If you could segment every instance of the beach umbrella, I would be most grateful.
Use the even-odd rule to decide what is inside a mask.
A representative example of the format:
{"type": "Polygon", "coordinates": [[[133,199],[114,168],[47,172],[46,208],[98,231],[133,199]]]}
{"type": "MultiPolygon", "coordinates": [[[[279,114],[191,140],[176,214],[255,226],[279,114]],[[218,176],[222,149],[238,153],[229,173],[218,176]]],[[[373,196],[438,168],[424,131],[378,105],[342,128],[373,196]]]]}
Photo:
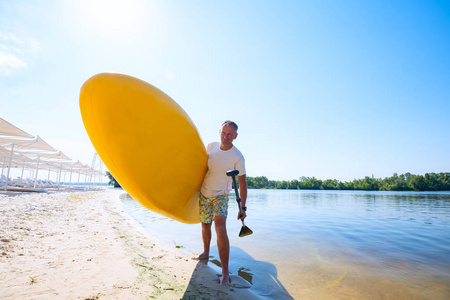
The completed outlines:
{"type": "Polygon", "coordinates": [[[8,122],[2,118],[0,118],[0,136],[8,136],[17,137],[34,138],[33,136],[20,129],[8,122]]]}
{"type": "Polygon", "coordinates": [[[84,166],[78,159],[78,161],[72,164],[71,165],[71,179],[72,177],[72,171],[73,171],[78,173],[78,185],[80,181],[80,175],[81,171],[84,166]]]}
{"type": "Polygon", "coordinates": [[[23,168],[24,167],[26,163],[34,161],[33,160],[25,156],[18,153],[15,153],[1,146],[0,147],[0,154],[2,166],[2,175],[4,174],[4,170],[6,166],[8,167],[8,171],[7,178],[5,182],[6,185],[9,180],[9,171],[11,167],[19,167],[21,164],[23,168]]]}
{"type": "MultiPolygon", "coordinates": [[[[74,162],[70,161],[65,164],[65,168],[66,166],[68,171],[69,169],[70,173],[70,177],[69,182],[71,187],[72,185],[72,175],[74,171],[79,173],[80,168],[84,167],[83,166],[83,165],[80,161],[74,162]]],[[[78,177],[78,183],[79,181],[79,175],[78,177]]]]}
{"type": "Polygon", "coordinates": [[[37,162],[35,178],[34,183],[34,187],[36,187],[39,168],[39,164],[41,160],[41,158],[45,161],[62,161],[60,160],[66,161],[70,160],[70,158],[60,151],[52,152],[30,152],[26,151],[28,152],[21,152],[23,153],[30,157],[37,157],[37,162]]]}
{"type": "Polygon", "coordinates": [[[31,139],[27,138],[9,137],[0,137],[0,145],[12,151],[26,151],[30,151],[30,150],[34,151],[51,152],[57,152],[57,150],[44,141],[40,136],[36,136],[36,137],[31,139]]]}
{"type": "Polygon", "coordinates": [[[29,167],[31,170],[35,169],[35,187],[36,187],[38,172],[40,168],[49,168],[48,181],[50,178],[50,173],[53,168],[57,173],[57,180],[59,185],[63,170],[66,172],[70,171],[70,182],[72,179],[72,171],[78,171],[79,177],[82,172],[87,179],[88,175],[92,176],[92,168],[79,162],[73,163],[70,158],[60,151],[58,151],[38,136],[35,137],[13,125],[0,117],[0,163],[2,166],[2,177],[6,166],[8,166],[7,176],[5,182],[5,189],[6,191],[11,167],[22,167],[22,178],[25,166],[29,167]]]}
{"type": "Polygon", "coordinates": [[[9,156],[10,155],[10,151],[1,146],[0,147],[0,156],[2,163],[2,176],[4,172],[4,168],[6,165],[6,160],[9,156]]]}
{"type": "Polygon", "coordinates": [[[22,163],[22,169],[21,178],[23,178],[23,175],[25,167],[27,164],[31,165],[36,161],[24,155],[19,153],[20,154],[16,154],[15,156],[17,160],[17,161],[22,163]]]}
{"type": "Polygon", "coordinates": [[[10,162],[8,168],[7,176],[5,186],[5,192],[7,189],[8,179],[10,172],[11,164],[14,151],[33,150],[38,150],[44,152],[56,152],[57,150],[51,146],[38,136],[34,139],[14,138],[8,138],[0,137],[0,145],[5,148],[10,150],[10,162]]]}

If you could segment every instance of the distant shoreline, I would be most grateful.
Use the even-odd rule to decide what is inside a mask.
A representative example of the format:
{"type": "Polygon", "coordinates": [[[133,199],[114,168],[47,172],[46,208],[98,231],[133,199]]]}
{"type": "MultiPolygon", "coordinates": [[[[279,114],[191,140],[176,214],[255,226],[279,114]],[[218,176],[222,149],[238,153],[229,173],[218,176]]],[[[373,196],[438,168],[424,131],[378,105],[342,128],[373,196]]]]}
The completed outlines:
{"type": "Polygon", "coordinates": [[[395,172],[393,176],[382,179],[367,176],[363,179],[355,179],[349,182],[343,182],[336,179],[328,179],[323,181],[314,177],[301,177],[300,180],[295,179],[288,181],[285,180],[281,181],[269,180],[264,176],[259,176],[255,177],[247,176],[247,184],[248,188],[259,189],[273,189],[328,190],[353,190],[376,191],[413,191],[417,192],[424,191],[450,191],[450,172],[442,172],[440,173],[427,173],[424,175],[416,175],[409,173],[399,175],[395,172]]]}
{"type": "MultiPolygon", "coordinates": [[[[301,177],[300,180],[295,179],[290,181],[282,180],[283,181],[270,180],[265,176],[247,176],[247,187],[250,189],[279,189],[284,190],[288,189],[293,190],[350,190],[373,191],[393,191],[426,192],[450,191],[450,172],[442,172],[440,173],[427,173],[424,175],[418,175],[407,173],[399,175],[395,172],[393,176],[382,179],[367,176],[363,179],[355,179],[349,182],[343,182],[336,179],[328,179],[323,181],[314,177],[301,177]]],[[[110,180],[109,185],[116,188],[120,186],[109,172],[106,173],[110,180]]]]}

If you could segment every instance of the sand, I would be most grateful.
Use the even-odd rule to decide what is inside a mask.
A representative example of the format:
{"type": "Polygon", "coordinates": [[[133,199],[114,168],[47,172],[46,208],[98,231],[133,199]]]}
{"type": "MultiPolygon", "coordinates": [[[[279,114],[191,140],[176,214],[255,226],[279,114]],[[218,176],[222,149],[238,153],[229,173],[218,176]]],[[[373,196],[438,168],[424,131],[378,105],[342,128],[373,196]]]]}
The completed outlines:
{"type": "Polygon", "coordinates": [[[111,189],[101,191],[32,193],[0,193],[0,299],[259,299],[251,292],[247,283],[237,275],[231,276],[232,284],[228,286],[220,286],[217,272],[204,263],[191,260],[191,255],[182,252],[174,246],[157,239],[146,232],[130,217],[123,213],[119,196],[125,192],[111,189]]]}

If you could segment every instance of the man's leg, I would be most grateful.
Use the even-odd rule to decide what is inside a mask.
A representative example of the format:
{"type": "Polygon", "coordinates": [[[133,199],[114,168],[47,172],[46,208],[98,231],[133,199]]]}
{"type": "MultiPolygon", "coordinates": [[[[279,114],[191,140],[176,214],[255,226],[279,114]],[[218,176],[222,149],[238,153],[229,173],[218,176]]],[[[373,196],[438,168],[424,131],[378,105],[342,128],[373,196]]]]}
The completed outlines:
{"type": "Polygon", "coordinates": [[[202,229],[202,237],[204,249],[203,253],[198,256],[193,258],[195,260],[199,260],[208,259],[209,257],[210,244],[212,235],[211,234],[211,228],[214,214],[213,211],[212,203],[206,198],[202,195],[200,195],[199,203],[200,217],[202,229]]]}
{"type": "Polygon", "coordinates": [[[222,277],[221,284],[230,284],[229,277],[229,258],[230,248],[229,241],[227,233],[226,225],[226,221],[227,217],[225,216],[216,216],[214,219],[216,232],[217,236],[217,242],[219,253],[220,260],[222,265],[222,277]]]}
{"type": "Polygon", "coordinates": [[[202,227],[202,237],[204,249],[203,253],[198,256],[193,259],[198,260],[208,259],[209,257],[209,253],[211,238],[212,237],[211,233],[211,229],[212,223],[201,223],[202,227]]]}
{"type": "Polygon", "coordinates": [[[204,249],[204,253],[199,256],[199,259],[208,259],[209,257],[209,253],[211,238],[212,237],[211,230],[212,223],[202,223],[202,237],[204,249]]]}

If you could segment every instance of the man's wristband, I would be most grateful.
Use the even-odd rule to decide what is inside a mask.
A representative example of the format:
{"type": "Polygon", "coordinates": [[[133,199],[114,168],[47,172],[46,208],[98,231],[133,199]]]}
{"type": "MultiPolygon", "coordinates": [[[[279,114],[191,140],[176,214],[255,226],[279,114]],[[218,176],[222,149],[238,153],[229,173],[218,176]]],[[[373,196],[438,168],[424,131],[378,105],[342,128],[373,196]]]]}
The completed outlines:
{"type": "Polygon", "coordinates": [[[247,211],[247,207],[246,206],[242,206],[241,209],[245,211],[247,211]]]}

